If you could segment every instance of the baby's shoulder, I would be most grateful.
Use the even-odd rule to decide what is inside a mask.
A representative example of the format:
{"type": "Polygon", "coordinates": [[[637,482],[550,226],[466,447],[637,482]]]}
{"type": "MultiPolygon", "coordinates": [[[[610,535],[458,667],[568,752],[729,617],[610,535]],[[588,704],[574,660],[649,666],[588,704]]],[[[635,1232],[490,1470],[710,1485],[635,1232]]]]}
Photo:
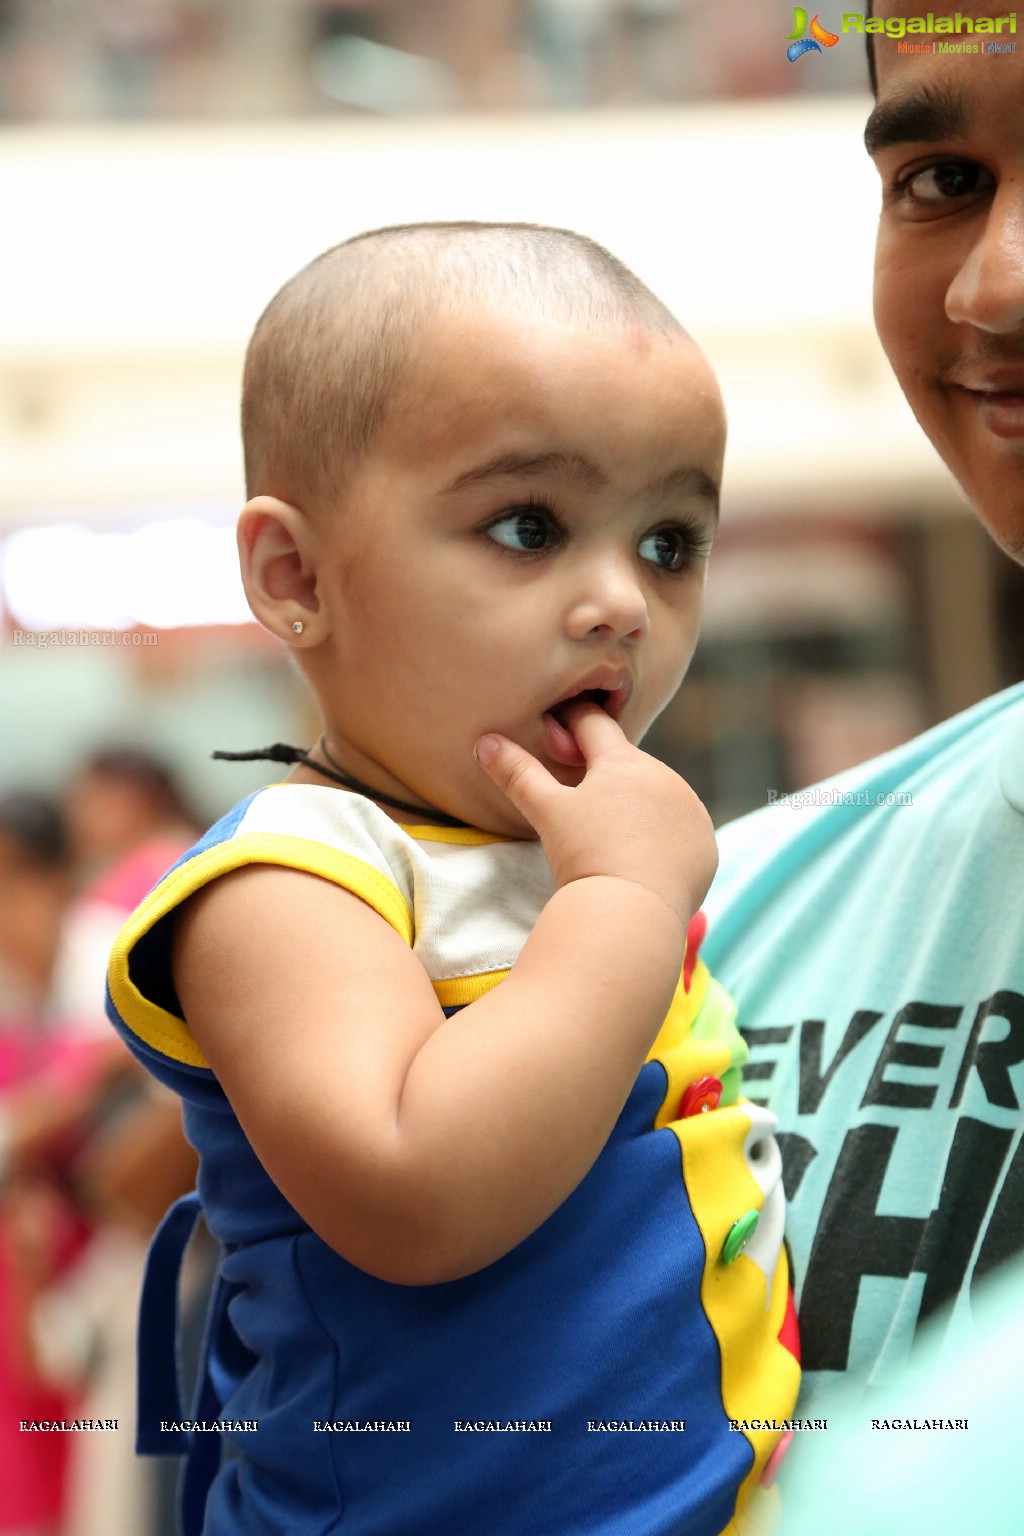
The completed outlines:
{"type": "MultiPolygon", "coordinates": [[[[164,912],[186,900],[203,887],[226,884],[221,878],[250,865],[317,875],[369,899],[375,907],[385,902],[389,918],[396,903],[407,907],[413,895],[411,840],[407,832],[363,797],[326,786],[284,783],[263,788],[240,801],[173,865],[151,894],[164,912]]],[[[232,896],[224,901],[233,906],[239,898],[232,896]]]]}
{"type": "Polygon", "coordinates": [[[201,970],[205,990],[245,995],[266,971],[285,934],[296,953],[311,954],[337,948],[348,915],[353,929],[365,934],[367,909],[395,930],[407,946],[413,942],[415,900],[403,830],[362,797],[318,786],[282,785],[258,791],[238,803],[172,865],[125,923],[115,943],[108,972],[109,1012],[128,1040],[190,1069],[206,1069],[205,1057],[189,1031],[179,994],[181,978],[201,970]]]}

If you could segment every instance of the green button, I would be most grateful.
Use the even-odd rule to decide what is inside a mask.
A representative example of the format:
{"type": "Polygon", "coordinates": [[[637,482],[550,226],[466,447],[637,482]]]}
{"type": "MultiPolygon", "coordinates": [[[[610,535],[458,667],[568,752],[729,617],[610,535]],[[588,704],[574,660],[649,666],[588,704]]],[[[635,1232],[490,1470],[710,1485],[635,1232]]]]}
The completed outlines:
{"type": "Polygon", "coordinates": [[[755,1209],[749,1210],[734,1223],[727,1236],[722,1251],[722,1263],[731,1264],[745,1248],[756,1230],[759,1219],[759,1212],[755,1209]]]}

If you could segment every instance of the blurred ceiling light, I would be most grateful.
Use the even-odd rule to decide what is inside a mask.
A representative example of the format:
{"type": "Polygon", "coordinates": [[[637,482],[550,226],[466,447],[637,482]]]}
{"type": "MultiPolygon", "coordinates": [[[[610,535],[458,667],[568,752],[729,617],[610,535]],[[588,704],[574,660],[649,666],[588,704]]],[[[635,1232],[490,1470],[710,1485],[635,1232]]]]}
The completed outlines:
{"type": "Polygon", "coordinates": [[[403,116],[422,111],[445,111],[455,106],[455,95],[448,70],[436,61],[357,37],[339,37],[323,42],[314,55],[311,70],[313,81],[320,90],[341,104],[391,116],[403,116]]]}
{"type": "Polygon", "coordinates": [[[21,530],[0,543],[0,589],[8,616],[23,629],[42,630],[71,626],[93,629],[126,629],[136,625],[158,628],[252,623],[239,576],[233,527],[211,525],[194,518],[157,521],[128,533],[99,532],[72,524],[21,530]]]}

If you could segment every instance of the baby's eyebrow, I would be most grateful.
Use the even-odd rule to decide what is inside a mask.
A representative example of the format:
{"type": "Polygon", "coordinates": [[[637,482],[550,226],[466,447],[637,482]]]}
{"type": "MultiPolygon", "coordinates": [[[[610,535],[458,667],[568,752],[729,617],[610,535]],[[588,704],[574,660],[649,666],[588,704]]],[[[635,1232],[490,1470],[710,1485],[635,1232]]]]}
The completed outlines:
{"type": "MultiPolygon", "coordinates": [[[[588,489],[600,490],[609,484],[608,477],[600,467],[583,455],[551,451],[540,454],[506,453],[463,473],[446,489],[448,493],[488,479],[509,476],[527,477],[561,473],[569,476],[588,489]]],[[[679,497],[695,497],[708,501],[717,520],[719,513],[720,491],[714,480],[702,469],[688,464],[650,482],[645,489],[648,495],[656,498],[679,497]]]]}
{"type": "Polygon", "coordinates": [[[594,463],[582,455],[552,451],[538,454],[518,453],[505,453],[460,475],[447,489],[453,491],[484,480],[506,476],[528,477],[549,474],[563,474],[575,480],[588,489],[600,489],[608,484],[608,476],[594,463]]]}
{"type": "Polygon", "coordinates": [[[904,95],[893,100],[879,102],[868,117],[864,132],[864,142],[869,155],[874,156],[881,150],[901,144],[930,143],[963,136],[966,132],[968,116],[963,97],[959,90],[949,87],[923,87],[919,93],[904,95]]]}
{"type": "Polygon", "coordinates": [[[646,489],[648,494],[655,497],[695,497],[710,502],[716,521],[719,515],[720,492],[717,484],[705,471],[695,466],[684,466],[663,477],[650,482],[646,489]]]}

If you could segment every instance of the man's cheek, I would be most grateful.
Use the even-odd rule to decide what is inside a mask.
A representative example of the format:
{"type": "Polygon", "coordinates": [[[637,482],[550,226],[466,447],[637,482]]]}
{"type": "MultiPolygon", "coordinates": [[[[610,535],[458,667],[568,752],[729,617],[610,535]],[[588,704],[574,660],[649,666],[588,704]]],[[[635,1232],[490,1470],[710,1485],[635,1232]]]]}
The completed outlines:
{"type": "Polygon", "coordinates": [[[873,306],[875,326],[883,346],[888,353],[891,340],[899,335],[900,330],[906,325],[905,305],[901,301],[901,283],[892,271],[880,267],[876,272],[873,299],[873,306]]]}

